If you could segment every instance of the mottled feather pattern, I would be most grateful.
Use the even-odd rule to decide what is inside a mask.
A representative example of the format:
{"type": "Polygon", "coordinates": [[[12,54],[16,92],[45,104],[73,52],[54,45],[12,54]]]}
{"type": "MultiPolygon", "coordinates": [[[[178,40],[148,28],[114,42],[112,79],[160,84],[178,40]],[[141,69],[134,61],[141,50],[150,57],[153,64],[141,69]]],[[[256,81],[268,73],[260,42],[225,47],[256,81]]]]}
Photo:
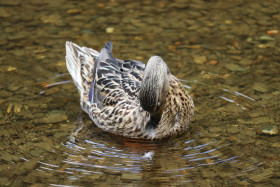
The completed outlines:
{"type": "Polygon", "coordinates": [[[194,111],[193,103],[191,98],[187,93],[179,81],[173,76],[171,76],[170,84],[170,88],[167,95],[163,113],[162,118],[156,128],[148,128],[147,124],[151,119],[151,114],[143,109],[140,104],[139,97],[139,92],[145,69],[145,64],[139,61],[133,60],[129,60],[125,61],[116,59],[112,56],[112,43],[108,42],[105,47],[99,53],[95,50],[79,46],[70,42],[66,42],[66,59],[67,67],[81,95],[80,102],[82,109],[87,112],[96,125],[106,131],[120,135],[133,138],[158,139],[177,134],[186,129],[194,111]]]}
{"type": "Polygon", "coordinates": [[[111,97],[116,100],[116,98],[124,95],[130,99],[136,99],[138,94],[139,90],[141,84],[142,76],[145,66],[143,63],[141,64],[137,61],[126,61],[126,62],[119,60],[115,61],[111,60],[106,60],[106,62],[100,62],[99,67],[97,71],[96,82],[96,86],[100,91],[101,95],[103,96],[102,99],[104,99],[103,103],[107,101],[111,97]],[[117,94],[116,90],[122,90],[123,92],[117,94]]]}
{"type": "Polygon", "coordinates": [[[81,47],[71,42],[67,42],[66,45],[66,62],[67,68],[72,77],[74,82],[78,89],[80,93],[88,92],[90,87],[90,85],[94,77],[93,70],[95,66],[95,64],[94,59],[98,57],[100,53],[92,49],[84,47],[81,47]]]}
{"type": "Polygon", "coordinates": [[[163,114],[163,118],[160,120],[166,122],[164,123],[160,123],[158,127],[158,132],[162,137],[166,137],[166,136],[178,134],[188,128],[188,125],[194,113],[194,106],[192,98],[187,93],[183,86],[176,77],[173,76],[173,78],[170,84],[170,87],[164,108],[166,108],[166,109],[163,114]],[[166,128],[170,130],[166,132],[166,128]]]}

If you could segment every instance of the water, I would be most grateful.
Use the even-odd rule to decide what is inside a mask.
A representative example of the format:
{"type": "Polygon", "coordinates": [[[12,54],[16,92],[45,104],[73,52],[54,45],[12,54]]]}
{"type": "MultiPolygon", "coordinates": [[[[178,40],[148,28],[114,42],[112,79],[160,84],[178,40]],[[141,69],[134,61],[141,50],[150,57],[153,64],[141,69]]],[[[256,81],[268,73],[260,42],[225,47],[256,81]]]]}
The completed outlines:
{"type": "Polygon", "coordinates": [[[280,65],[279,30],[279,1],[199,1],[144,1],[140,2],[122,1],[97,2],[85,1],[25,1],[0,1],[0,130],[0,186],[20,186],[39,185],[64,186],[115,185],[119,186],[180,185],[204,186],[211,185],[264,185],[279,186],[280,143],[279,138],[280,65]],[[110,40],[114,43],[114,57],[122,59],[136,59],[146,62],[150,56],[156,54],[162,56],[167,63],[172,73],[180,79],[194,99],[195,107],[195,116],[192,121],[190,130],[179,136],[157,141],[142,141],[125,138],[106,133],[94,126],[88,116],[80,110],[78,93],[65,67],[65,42],[70,41],[99,50],[110,40]]]}

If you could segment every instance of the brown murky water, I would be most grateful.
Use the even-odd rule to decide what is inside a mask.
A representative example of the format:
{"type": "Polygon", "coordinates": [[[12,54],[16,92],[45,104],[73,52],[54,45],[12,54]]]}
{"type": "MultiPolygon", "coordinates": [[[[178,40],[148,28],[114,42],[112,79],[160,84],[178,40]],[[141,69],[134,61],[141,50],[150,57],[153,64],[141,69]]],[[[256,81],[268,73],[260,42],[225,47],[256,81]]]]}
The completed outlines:
{"type": "Polygon", "coordinates": [[[280,186],[280,139],[279,135],[280,105],[280,15],[279,0],[257,1],[180,0],[152,1],[80,1],[56,0],[58,1],[37,0],[1,0],[0,5],[0,162],[0,186],[79,186],[106,185],[128,186],[167,185],[213,186],[260,185],[280,186]],[[179,136],[157,141],[136,141],[106,133],[94,126],[88,116],[81,112],[78,93],[67,72],[65,65],[65,42],[69,41],[100,50],[109,39],[114,43],[114,57],[122,59],[136,59],[146,62],[150,56],[156,54],[162,56],[168,64],[172,73],[179,78],[193,97],[196,106],[195,115],[189,131],[179,136]],[[84,128],[77,132],[80,127],[84,128]]]}

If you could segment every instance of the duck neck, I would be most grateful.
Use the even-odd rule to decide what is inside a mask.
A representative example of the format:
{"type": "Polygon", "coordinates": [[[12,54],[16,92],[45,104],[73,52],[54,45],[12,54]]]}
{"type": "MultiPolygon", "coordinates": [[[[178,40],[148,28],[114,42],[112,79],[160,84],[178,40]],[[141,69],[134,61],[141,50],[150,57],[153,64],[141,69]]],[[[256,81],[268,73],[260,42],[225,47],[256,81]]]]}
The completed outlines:
{"type": "Polygon", "coordinates": [[[149,129],[153,129],[157,128],[158,125],[161,119],[164,108],[163,104],[156,112],[151,113],[150,119],[147,124],[146,128],[149,129]]]}

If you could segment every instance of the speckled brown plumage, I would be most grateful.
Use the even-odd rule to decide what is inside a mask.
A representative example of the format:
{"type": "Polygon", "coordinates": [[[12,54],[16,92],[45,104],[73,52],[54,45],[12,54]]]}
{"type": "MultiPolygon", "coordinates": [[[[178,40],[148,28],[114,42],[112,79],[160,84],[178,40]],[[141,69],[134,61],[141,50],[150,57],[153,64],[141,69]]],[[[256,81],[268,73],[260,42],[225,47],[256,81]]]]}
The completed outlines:
{"type": "MultiPolygon", "coordinates": [[[[139,94],[142,82],[146,66],[143,62],[132,60],[128,61],[124,61],[113,58],[112,54],[112,45],[109,41],[99,54],[96,50],[78,46],[70,42],[66,42],[66,62],[69,73],[71,74],[74,82],[78,89],[81,96],[80,104],[83,110],[87,112],[96,125],[105,131],[132,138],[158,139],[177,134],[182,132],[187,129],[194,112],[194,105],[192,99],[187,93],[182,85],[177,78],[170,74],[167,69],[168,82],[169,86],[164,100],[149,106],[155,106],[152,111],[145,111],[142,106],[139,100],[139,94]]],[[[161,57],[153,57],[157,60],[161,60],[161,57]]],[[[165,63],[162,60],[163,68],[165,63]]]]}

